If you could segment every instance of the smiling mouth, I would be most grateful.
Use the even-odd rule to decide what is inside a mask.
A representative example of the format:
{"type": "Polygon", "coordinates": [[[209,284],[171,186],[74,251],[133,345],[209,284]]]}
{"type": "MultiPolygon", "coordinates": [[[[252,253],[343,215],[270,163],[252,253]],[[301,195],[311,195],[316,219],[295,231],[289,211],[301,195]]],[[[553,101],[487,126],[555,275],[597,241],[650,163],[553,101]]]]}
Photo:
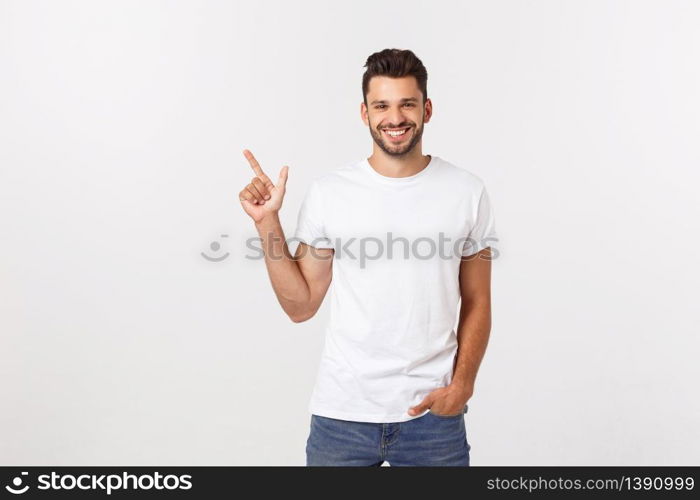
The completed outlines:
{"type": "Polygon", "coordinates": [[[401,140],[408,135],[408,131],[412,128],[410,127],[405,127],[398,129],[382,129],[382,131],[386,137],[388,137],[390,141],[394,141],[397,142],[401,140]]]}

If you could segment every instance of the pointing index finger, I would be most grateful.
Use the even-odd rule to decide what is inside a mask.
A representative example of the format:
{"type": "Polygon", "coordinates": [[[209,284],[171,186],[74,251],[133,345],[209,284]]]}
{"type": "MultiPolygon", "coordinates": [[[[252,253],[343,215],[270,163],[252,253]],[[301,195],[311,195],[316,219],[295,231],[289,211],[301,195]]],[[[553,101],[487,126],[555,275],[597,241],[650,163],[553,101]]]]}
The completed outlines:
{"type": "Polygon", "coordinates": [[[267,185],[272,184],[271,180],[267,176],[263,171],[260,166],[258,162],[252,153],[247,148],[243,152],[251,167],[257,176],[267,185]]]}

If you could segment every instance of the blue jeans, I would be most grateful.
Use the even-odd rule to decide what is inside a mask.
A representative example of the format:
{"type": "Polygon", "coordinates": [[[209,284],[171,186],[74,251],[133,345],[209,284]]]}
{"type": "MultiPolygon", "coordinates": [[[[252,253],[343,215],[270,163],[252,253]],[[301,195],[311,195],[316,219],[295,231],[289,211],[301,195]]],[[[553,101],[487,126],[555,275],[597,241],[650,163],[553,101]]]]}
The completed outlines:
{"type": "Polygon", "coordinates": [[[467,440],[464,414],[469,407],[465,406],[463,413],[453,416],[438,415],[429,411],[423,415],[405,422],[385,423],[356,422],[337,419],[311,414],[310,431],[306,446],[306,466],[381,466],[385,460],[392,466],[469,466],[469,451],[471,447],[467,440]]]}

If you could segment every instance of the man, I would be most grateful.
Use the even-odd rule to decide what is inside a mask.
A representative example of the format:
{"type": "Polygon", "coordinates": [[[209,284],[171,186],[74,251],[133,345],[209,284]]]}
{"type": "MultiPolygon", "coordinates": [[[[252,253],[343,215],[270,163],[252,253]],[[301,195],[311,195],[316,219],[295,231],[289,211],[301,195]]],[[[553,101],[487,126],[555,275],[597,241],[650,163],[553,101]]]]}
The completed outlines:
{"type": "Polygon", "coordinates": [[[361,116],[374,141],[371,157],[344,165],[313,180],[299,212],[295,238],[299,243],[292,259],[278,216],[287,184],[288,166],[282,168],[276,185],[266,176],[250,151],[243,150],[256,175],[239,195],[244,210],[253,218],[264,248],[266,265],[274,291],[283,309],[294,322],[306,321],[317,312],[331,283],[331,318],[326,330],[324,349],[309,407],[312,416],[306,448],[307,465],[404,466],[468,466],[470,445],[467,440],[464,415],[473,392],[476,375],[487,345],[491,325],[490,280],[492,257],[490,243],[496,239],[494,214],[482,179],[437,156],[422,154],[422,133],[432,114],[432,102],[427,96],[427,73],[421,61],[409,50],[387,49],[371,55],[365,65],[361,116]]]}

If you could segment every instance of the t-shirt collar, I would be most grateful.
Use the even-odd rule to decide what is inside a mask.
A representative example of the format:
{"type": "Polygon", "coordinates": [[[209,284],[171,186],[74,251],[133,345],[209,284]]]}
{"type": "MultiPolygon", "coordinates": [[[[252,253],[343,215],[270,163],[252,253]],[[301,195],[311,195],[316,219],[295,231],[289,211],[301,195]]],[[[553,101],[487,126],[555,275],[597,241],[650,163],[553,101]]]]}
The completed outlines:
{"type": "Polygon", "coordinates": [[[388,184],[404,184],[413,182],[425,176],[429,173],[436,169],[436,166],[439,160],[438,156],[432,155],[427,155],[431,157],[428,165],[414,175],[402,177],[391,177],[380,174],[372,167],[367,158],[364,158],[360,163],[361,167],[369,173],[372,177],[381,182],[388,184]]]}

